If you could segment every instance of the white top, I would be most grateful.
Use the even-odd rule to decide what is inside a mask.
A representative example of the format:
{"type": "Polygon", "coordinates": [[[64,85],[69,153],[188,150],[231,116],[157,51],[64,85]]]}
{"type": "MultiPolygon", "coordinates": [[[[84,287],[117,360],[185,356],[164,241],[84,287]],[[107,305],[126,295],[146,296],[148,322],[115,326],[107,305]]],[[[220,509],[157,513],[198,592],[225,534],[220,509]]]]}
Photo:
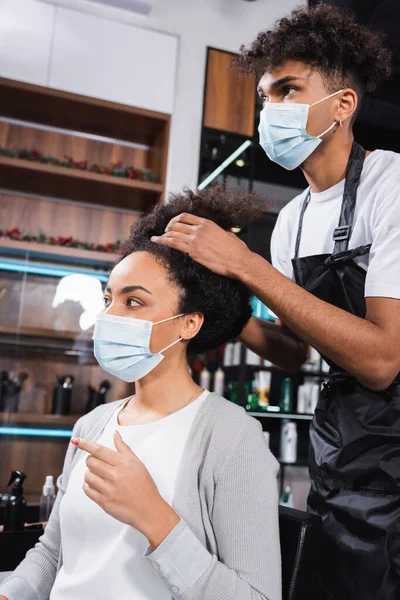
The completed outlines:
{"type": "MultiPolygon", "coordinates": [[[[143,556],[149,545],[147,538],[136,529],[117,520],[106,513],[83,492],[84,475],[87,469],[86,463],[87,453],[83,453],[72,471],[66,492],[60,506],[60,521],[63,550],[63,566],[58,574],[49,600],[97,600],[105,598],[109,600],[171,600],[171,595],[167,587],[143,556]]],[[[172,505],[177,474],[195,415],[210,392],[206,391],[189,405],[168,416],[149,424],[122,426],[118,424],[119,407],[111,416],[97,442],[114,450],[113,435],[117,428],[124,440],[148,469],[164,499],[172,505]]]]}
{"type": "MultiPolygon", "coordinates": [[[[379,296],[400,299],[400,154],[389,151],[375,150],[365,160],[358,190],[353,227],[348,249],[372,243],[370,254],[353,259],[366,271],[365,297],[379,296]]],[[[334,248],[333,231],[338,226],[345,181],[343,180],[334,186],[320,193],[311,193],[311,199],[304,216],[303,227],[299,252],[299,257],[305,257],[314,255],[332,253],[334,248]]],[[[297,233],[301,208],[308,192],[308,188],[281,210],[271,240],[272,265],[293,280],[293,272],[291,260],[294,256],[297,233]]]]}

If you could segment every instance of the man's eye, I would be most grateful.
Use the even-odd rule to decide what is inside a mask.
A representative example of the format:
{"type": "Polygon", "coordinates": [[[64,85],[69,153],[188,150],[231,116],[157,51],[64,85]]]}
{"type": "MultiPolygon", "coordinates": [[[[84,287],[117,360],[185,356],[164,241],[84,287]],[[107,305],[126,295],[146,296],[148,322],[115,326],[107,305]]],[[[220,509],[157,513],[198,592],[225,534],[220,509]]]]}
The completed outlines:
{"type": "Polygon", "coordinates": [[[296,89],[296,88],[289,86],[285,86],[287,87],[283,88],[284,96],[286,96],[290,95],[297,90],[296,89]]]}
{"type": "Polygon", "coordinates": [[[104,297],[104,305],[107,306],[109,305],[107,304],[111,302],[111,301],[108,297],[104,297]]]}

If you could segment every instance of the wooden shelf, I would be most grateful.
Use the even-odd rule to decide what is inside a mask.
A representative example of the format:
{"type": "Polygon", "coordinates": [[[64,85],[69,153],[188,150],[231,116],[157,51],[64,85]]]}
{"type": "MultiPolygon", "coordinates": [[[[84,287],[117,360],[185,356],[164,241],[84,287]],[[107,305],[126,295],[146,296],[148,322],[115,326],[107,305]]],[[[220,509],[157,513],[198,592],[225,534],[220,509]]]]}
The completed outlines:
{"type": "Polygon", "coordinates": [[[0,156],[0,181],[2,187],[22,192],[28,192],[56,198],[62,198],[80,202],[85,202],[141,211],[145,210],[157,202],[164,188],[161,184],[123,178],[84,171],[35,162],[23,159],[0,156]]]}
{"type": "Polygon", "coordinates": [[[24,255],[28,253],[36,258],[53,259],[64,262],[78,262],[84,264],[98,266],[108,266],[114,264],[120,256],[116,253],[109,253],[69,247],[65,246],[56,246],[34,242],[13,240],[5,238],[0,238],[0,254],[15,255],[24,255]]]}
{"type": "Polygon", "coordinates": [[[41,124],[90,133],[151,146],[169,123],[171,117],[166,114],[106,101],[99,99],[75,94],[7,79],[0,78],[0,114],[3,116],[41,124]]]}
{"type": "Polygon", "coordinates": [[[52,329],[39,328],[26,326],[19,328],[11,327],[0,323],[0,334],[26,336],[58,339],[75,340],[77,339],[85,341],[90,341],[92,337],[92,334],[87,332],[67,331],[59,331],[52,329]]]}
{"type": "Polygon", "coordinates": [[[59,426],[73,426],[82,415],[55,415],[49,414],[27,413],[12,413],[0,412],[0,425],[11,424],[30,424],[34,425],[59,426]]]}

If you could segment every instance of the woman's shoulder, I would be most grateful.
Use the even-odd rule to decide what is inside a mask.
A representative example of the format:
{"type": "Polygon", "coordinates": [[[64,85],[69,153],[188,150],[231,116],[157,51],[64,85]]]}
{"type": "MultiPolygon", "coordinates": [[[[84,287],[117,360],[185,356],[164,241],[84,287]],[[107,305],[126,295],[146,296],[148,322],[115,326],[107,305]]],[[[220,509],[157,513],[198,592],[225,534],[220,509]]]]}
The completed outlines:
{"type": "Polygon", "coordinates": [[[223,471],[227,463],[234,464],[247,464],[253,462],[254,456],[258,456],[266,469],[271,471],[276,476],[278,468],[278,463],[269,448],[260,422],[248,414],[244,408],[231,402],[215,393],[209,395],[208,416],[203,426],[208,430],[208,436],[202,432],[201,438],[207,441],[204,448],[207,454],[218,458],[215,466],[217,475],[223,471]],[[221,456],[225,457],[221,461],[221,456]]]}
{"type": "Polygon", "coordinates": [[[211,393],[209,397],[209,406],[213,416],[208,421],[208,426],[214,430],[218,434],[224,434],[224,437],[228,437],[235,440],[240,432],[247,432],[262,433],[262,427],[259,421],[249,415],[243,407],[238,405],[215,393],[211,393]]]}

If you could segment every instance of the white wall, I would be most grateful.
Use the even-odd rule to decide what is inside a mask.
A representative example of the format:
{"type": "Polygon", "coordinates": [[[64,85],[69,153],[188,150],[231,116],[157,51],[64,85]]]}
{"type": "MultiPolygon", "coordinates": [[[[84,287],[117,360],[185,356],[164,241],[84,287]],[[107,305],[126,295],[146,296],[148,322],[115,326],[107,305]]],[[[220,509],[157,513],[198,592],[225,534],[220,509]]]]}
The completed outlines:
{"type": "MultiPolygon", "coordinates": [[[[154,0],[154,8],[148,17],[136,16],[128,12],[97,5],[91,0],[44,0],[47,2],[128,23],[180,36],[180,44],[176,87],[175,106],[173,113],[170,142],[170,150],[167,179],[167,190],[178,191],[185,185],[196,187],[197,181],[203,100],[206,53],[207,46],[236,52],[241,44],[251,42],[259,30],[266,29],[277,19],[290,11],[296,6],[307,4],[306,0],[258,0],[254,2],[246,2],[242,0],[154,0]]],[[[153,93],[162,93],[161,89],[153,93]]]]}

